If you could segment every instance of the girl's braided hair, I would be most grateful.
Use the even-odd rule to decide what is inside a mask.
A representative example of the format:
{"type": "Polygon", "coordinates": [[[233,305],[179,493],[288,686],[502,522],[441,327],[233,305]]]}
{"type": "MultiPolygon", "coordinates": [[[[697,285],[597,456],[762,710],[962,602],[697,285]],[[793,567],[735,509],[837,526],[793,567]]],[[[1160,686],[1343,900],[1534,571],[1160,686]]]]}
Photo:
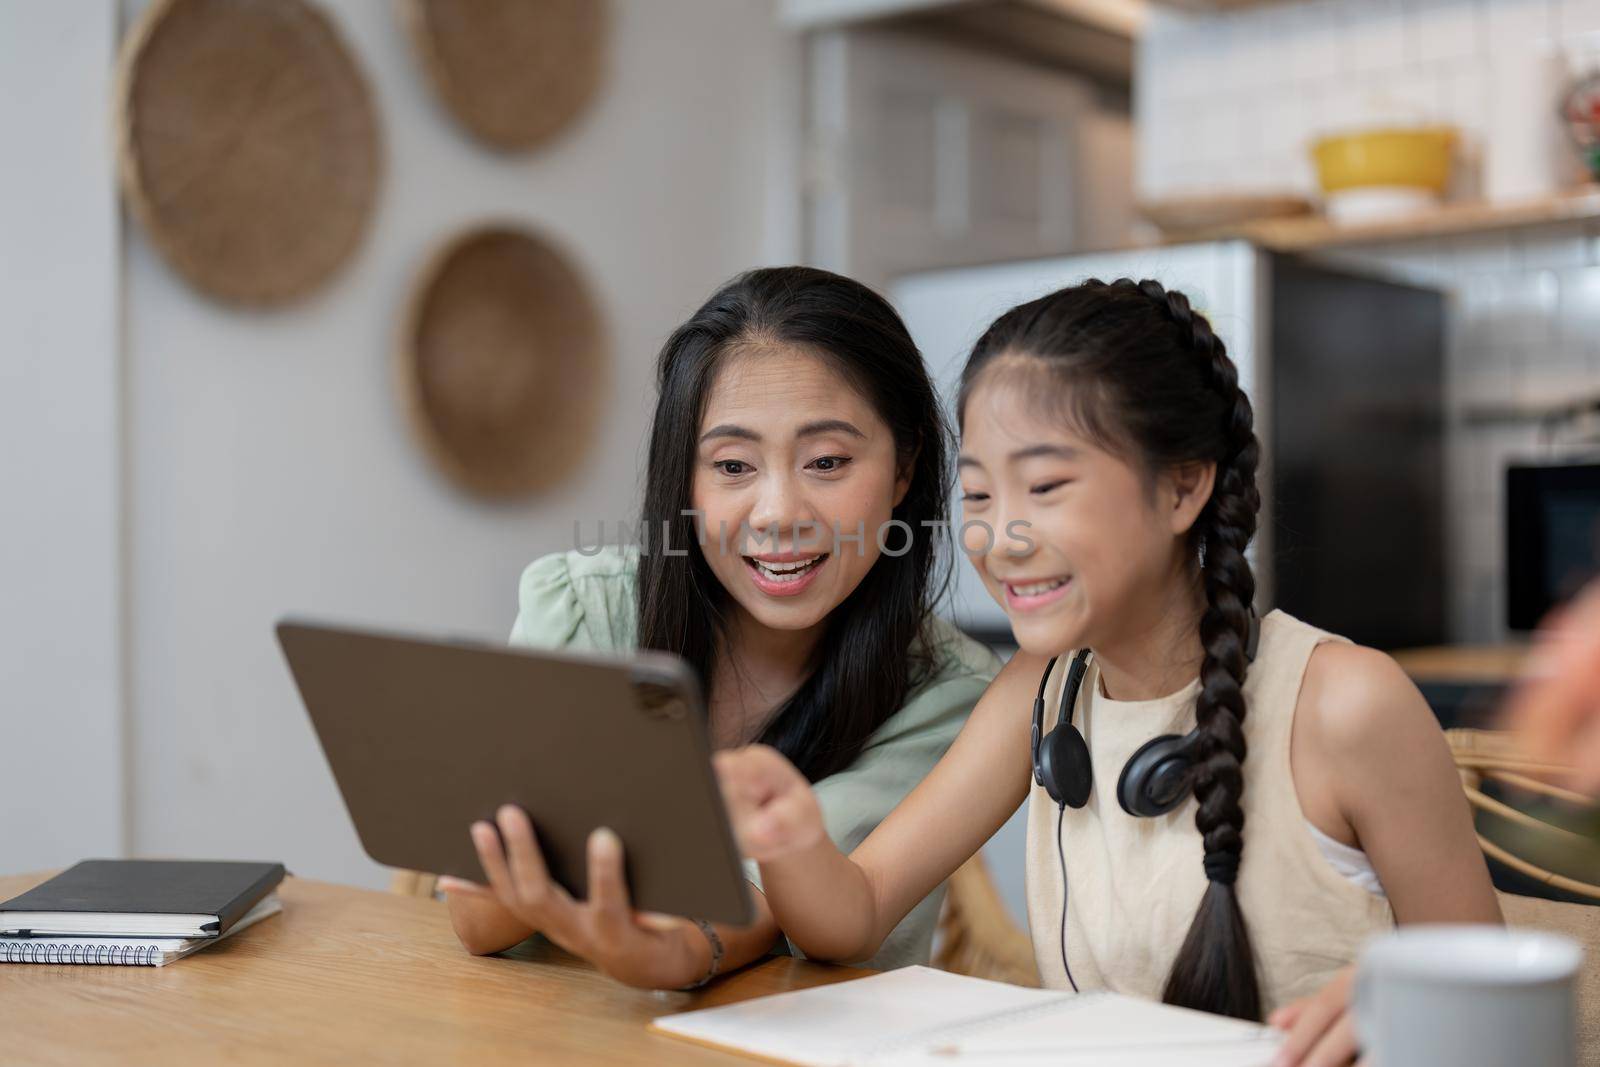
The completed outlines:
{"type": "Polygon", "coordinates": [[[1244,551],[1255,532],[1260,499],[1256,483],[1259,454],[1251,403],[1239,385],[1237,369],[1208,322],[1183,295],[1152,280],[1091,280],[1013,308],[993,323],[976,344],[963,372],[959,410],[963,411],[976,382],[996,360],[1035,373],[1040,362],[1063,388],[1035,391],[1091,437],[1113,451],[1135,457],[1147,475],[1181,464],[1207,460],[1217,465],[1213,493],[1189,533],[1191,556],[1199,561],[1206,605],[1198,630],[1203,656],[1196,712],[1201,741],[1193,780],[1197,826],[1203,838],[1207,887],[1163,990],[1165,1002],[1250,1019],[1261,1017],[1260,995],[1251,942],[1234,890],[1243,844],[1243,784],[1246,648],[1256,583],[1244,551]]]}

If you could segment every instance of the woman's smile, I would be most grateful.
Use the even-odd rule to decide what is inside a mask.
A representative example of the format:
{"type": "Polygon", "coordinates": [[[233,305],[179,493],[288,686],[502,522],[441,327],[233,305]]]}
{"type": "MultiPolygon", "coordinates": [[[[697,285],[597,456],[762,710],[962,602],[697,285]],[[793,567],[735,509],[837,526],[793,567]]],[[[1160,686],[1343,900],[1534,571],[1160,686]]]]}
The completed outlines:
{"type": "Polygon", "coordinates": [[[780,597],[797,596],[812,584],[830,557],[827,553],[786,553],[742,557],[754,585],[766,595],[780,597]]]}

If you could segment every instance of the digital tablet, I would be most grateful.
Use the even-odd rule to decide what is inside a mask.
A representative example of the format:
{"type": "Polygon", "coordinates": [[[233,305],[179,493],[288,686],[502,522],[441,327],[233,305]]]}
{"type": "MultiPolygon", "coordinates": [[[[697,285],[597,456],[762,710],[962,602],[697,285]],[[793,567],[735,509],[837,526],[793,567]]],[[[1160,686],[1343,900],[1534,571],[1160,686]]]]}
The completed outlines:
{"type": "Polygon", "coordinates": [[[609,656],[413,638],[285,620],[275,630],[313,726],[366,853],[381,864],[487,882],[469,835],[469,825],[511,802],[528,811],[552,877],[578,899],[586,897],[588,835],[601,826],[612,828],[623,841],[631,903],[638,909],[745,926],[755,918],[748,887],[711,763],[706,718],[696,679],[681,658],[661,653],[609,656]]]}

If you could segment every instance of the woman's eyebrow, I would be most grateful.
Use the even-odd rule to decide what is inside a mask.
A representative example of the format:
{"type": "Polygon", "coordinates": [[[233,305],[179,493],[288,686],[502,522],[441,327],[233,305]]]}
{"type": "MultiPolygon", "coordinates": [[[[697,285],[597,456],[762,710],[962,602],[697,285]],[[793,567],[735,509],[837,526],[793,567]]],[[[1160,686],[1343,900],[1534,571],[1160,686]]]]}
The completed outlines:
{"type": "MultiPolygon", "coordinates": [[[[837,432],[865,439],[866,435],[853,424],[846,420],[838,419],[825,419],[807,423],[801,426],[796,433],[797,438],[837,432]]],[[[753,430],[733,424],[720,424],[706,431],[700,438],[701,442],[720,437],[734,438],[758,442],[762,440],[761,435],[753,430]]]]}
{"type": "Polygon", "coordinates": [[[825,419],[806,423],[797,432],[797,437],[803,437],[838,432],[865,439],[866,435],[852,423],[842,419],[825,419]]]}
{"type": "Polygon", "coordinates": [[[713,438],[724,437],[741,439],[759,442],[762,438],[757,432],[734,424],[721,424],[710,429],[701,435],[700,441],[704,442],[713,438]]]}

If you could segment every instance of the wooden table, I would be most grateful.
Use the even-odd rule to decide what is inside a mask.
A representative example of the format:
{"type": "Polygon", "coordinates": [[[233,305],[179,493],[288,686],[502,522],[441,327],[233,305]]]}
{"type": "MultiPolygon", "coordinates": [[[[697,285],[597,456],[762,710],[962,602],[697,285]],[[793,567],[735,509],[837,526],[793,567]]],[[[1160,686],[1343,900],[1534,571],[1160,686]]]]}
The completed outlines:
{"type": "Polygon", "coordinates": [[[1521,677],[1526,667],[1530,649],[1527,642],[1487,646],[1439,646],[1393,651],[1392,656],[1417,684],[1444,683],[1510,685],[1521,677]]]}
{"type": "MultiPolygon", "coordinates": [[[[639,991],[622,985],[542,941],[529,942],[500,957],[476,958],[462,950],[451,931],[444,903],[291,878],[280,887],[283,913],[166,967],[0,964],[0,1062],[22,1064],[470,1063],[751,1064],[750,1060],[647,1032],[647,1022],[660,1015],[860,977],[868,971],[776,957],[692,994],[639,991]]],[[[0,876],[0,900],[19,894],[46,875],[0,876]]]]}

